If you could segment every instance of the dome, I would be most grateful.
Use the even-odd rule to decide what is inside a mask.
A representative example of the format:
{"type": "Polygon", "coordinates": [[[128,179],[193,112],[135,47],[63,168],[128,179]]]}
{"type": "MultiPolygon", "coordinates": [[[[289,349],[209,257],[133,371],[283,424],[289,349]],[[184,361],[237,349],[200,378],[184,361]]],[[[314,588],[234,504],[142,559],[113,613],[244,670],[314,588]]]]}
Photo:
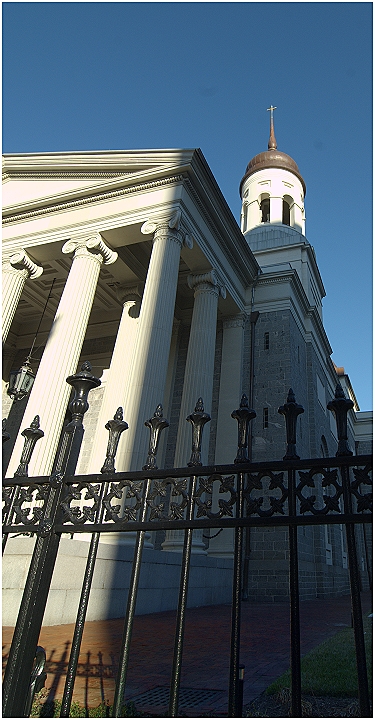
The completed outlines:
{"type": "MultiPolygon", "coordinates": [[[[301,175],[298,167],[295,161],[288,155],[278,150],[276,140],[274,133],[273,118],[273,114],[271,111],[271,116],[270,137],[268,145],[268,150],[263,152],[259,153],[251,159],[247,166],[245,174],[240,183],[240,195],[244,181],[255,172],[265,169],[272,168],[284,169],[294,174],[300,181],[303,187],[304,194],[306,194],[306,188],[305,183],[301,175]]],[[[276,109],[271,106],[272,110],[276,109]]]]}

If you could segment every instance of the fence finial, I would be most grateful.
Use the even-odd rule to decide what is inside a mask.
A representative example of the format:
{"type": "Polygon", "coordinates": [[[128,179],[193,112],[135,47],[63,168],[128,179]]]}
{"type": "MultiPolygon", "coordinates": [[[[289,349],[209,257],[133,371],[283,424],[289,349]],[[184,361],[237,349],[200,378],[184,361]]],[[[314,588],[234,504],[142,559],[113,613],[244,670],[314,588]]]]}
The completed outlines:
{"type": "Polygon", "coordinates": [[[338,445],[338,449],[335,456],[350,456],[354,454],[349,448],[347,436],[347,412],[355,406],[352,400],[346,398],[342,387],[340,383],[336,384],[335,398],[327,404],[327,409],[334,413],[337,427],[338,445]]]}
{"type": "Polygon", "coordinates": [[[286,424],[287,446],[286,454],[283,459],[286,460],[295,459],[299,459],[296,450],[296,428],[298,415],[304,413],[304,408],[296,403],[293,390],[290,387],[288,394],[286,403],[278,408],[278,413],[283,414],[285,418],[286,424]]]}
{"type": "Polygon", "coordinates": [[[38,415],[36,415],[30,425],[30,427],[22,431],[21,434],[25,439],[19,466],[14,474],[15,477],[28,477],[28,466],[37,441],[44,436],[44,432],[40,428],[39,424],[40,420],[38,415]]]}
{"type": "Polygon", "coordinates": [[[241,398],[239,409],[236,410],[231,413],[231,417],[237,420],[238,424],[238,449],[236,458],[235,458],[234,463],[244,463],[249,462],[248,451],[247,453],[248,445],[249,424],[251,420],[256,417],[255,411],[249,408],[248,398],[244,393],[241,398]]]}
{"type": "Polygon", "coordinates": [[[143,466],[143,470],[148,470],[157,469],[156,461],[156,457],[158,445],[160,439],[160,435],[163,429],[169,426],[169,422],[163,417],[163,409],[161,404],[159,404],[156,409],[152,418],[144,423],[146,427],[149,427],[150,431],[150,437],[148,453],[146,464],[143,466]]]}
{"type": "Polygon", "coordinates": [[[101,469],[102,474],[114,473],[115,471],[114,461],[117,450],[120,437],[122,433],[128,428],[128,424],[123,419],[123,408],[119,407],[116,412],[113,419],[109,420],[104,427],[109,431],[109,437],[107,446],[106,457],[104,464],[101,469]]]}
{"type": "Polygon", "coordinates": [[[201,458],[201,451],[203,428],[205,424],[211,420],[210,415],[204,412],[203,399],[200,397],[197,401],[194,412],[185,419],[192,424],[192,453],[189,462],[187,463],[188,467],[200,466],[202,465],[201,458]]]}

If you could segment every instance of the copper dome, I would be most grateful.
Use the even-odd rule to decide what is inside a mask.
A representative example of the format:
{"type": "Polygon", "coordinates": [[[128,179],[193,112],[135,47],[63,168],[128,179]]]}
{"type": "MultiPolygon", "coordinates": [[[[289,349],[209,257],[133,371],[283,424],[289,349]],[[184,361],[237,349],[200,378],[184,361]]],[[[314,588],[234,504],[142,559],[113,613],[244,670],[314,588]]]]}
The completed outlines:
{"type": "Polygon", "coordinates": [[[278,150],[274,132],[273,113],[274,108],[271,104],[270,126],[270,136],[268,144],[268,150],[260,153],[253,157],[247,166],[245,174],[240,184],[240,195],[243,183],[249,176],[258,171],[269,168],[276,168],[288,170],[294,174],[300,181],[303,187],[304,195],[306,194],[306,188],[305,183],[294,160],[288,155],[278,150]]]}

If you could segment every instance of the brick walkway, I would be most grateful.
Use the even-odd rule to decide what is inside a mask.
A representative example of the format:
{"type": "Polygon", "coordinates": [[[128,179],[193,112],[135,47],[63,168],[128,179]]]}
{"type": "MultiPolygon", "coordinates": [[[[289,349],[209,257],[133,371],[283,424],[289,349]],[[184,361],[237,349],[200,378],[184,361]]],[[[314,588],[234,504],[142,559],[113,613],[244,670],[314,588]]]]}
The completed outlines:
{"type": "MultiPolygon", "coordinates": [[[[194,700],[181,709],[191,717],[204,711],[226,716],[230,636],[230,606],[212,606],[188,609],[186,622],[181,687],[213,691],[197,705],[194,700]]],[[[268,604],[247,602],[242,604],[241,662],[245,665],[244,703],[249,702],[256,697],[274,680],[289,667],[289,605],[285,603],[268,604]]],[[[174,639],[175,612],[166,612],[135,617],[126,694],[126,699],[136,698],[140,694],[158,687],[167,688],[170,678],[174,639]]],[[[123,620],[117,619],[103,622],[86,622],[73,699],[94,708],[102,701],[113,701],[114,678],[119,657],[123,620]]],[[[301,650],[303,655],[342,627],[351,625],[350,596],[301,602],[301,650]]],[[[48,663],[48,677],[46,685],[50,692],[50,698],[61,698],[74,625],[43,627],[39,642],[46,650],[48,663]]],[[[3,656],[8,654],[13,628],[3,628],[3,656]]],[[[143,710],[153,708],[153,712],[166,711],[147,698],[136,706],[143,710]]],[[[363,612],[370,613],[372,599],[369,592],[362,595],[363,612]]]]}

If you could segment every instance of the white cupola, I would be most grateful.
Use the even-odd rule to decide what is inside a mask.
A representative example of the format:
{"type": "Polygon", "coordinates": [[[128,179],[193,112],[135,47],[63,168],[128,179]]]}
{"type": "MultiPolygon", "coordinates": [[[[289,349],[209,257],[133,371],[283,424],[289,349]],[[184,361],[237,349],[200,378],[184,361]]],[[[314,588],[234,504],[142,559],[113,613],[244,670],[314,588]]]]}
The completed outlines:
{"type": "Polygon", "coordinates": [[[257,154],[249,163],[240,185],[240,193],[242,201],[241,224],[241,230],[245,234],[262,225],[277,225],[288,226],[304,235],[305,229],[304,201],[306,190],[304,181],[294,160],[288,155],[277,150],[277,145],[274,130],[273,110],[277,108],[271,105],[270,110],[270,136],[268,144],[268,150],[257,154]]]}

